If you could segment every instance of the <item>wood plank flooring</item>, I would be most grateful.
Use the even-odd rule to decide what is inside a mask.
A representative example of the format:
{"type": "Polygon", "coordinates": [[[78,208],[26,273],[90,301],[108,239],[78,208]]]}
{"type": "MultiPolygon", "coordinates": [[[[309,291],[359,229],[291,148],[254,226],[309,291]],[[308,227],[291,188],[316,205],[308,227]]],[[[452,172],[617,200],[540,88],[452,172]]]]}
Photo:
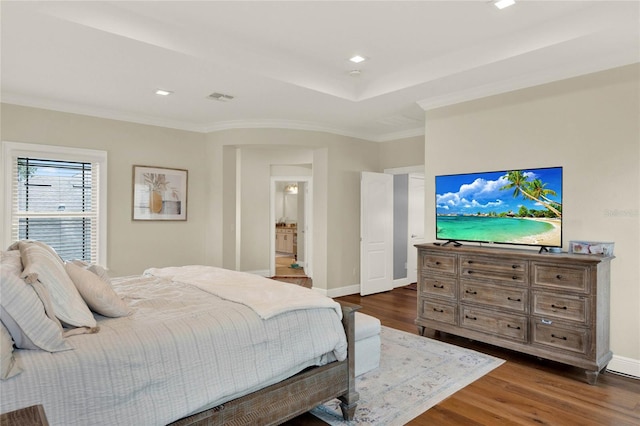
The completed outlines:
{"type": "MultiPolygon", "coordinates": [[[[493,346],[446,334],[427,330],[427,337],[436,339],[493,355],[506,360],[504,364],[421,415],[408,424],[413,426],[456,425],[550,425],[611,426],[640,425],[640,380],[607,372],[599,376],[598,382],[594,387],[587,384],[582,370],[561,364],[536,358],[493,346]]],[[[351,295],[336,299],[361,305],[361,312],[377,317],[383,325],[417,334],[417,328],[414,324],[416,313],[416,291],[405,288],[397,288],[392,291],[368,296],[351,295]]],[[[287,425],[322,425],[325,424],[308,413],[287,423],[287,425]]]]}

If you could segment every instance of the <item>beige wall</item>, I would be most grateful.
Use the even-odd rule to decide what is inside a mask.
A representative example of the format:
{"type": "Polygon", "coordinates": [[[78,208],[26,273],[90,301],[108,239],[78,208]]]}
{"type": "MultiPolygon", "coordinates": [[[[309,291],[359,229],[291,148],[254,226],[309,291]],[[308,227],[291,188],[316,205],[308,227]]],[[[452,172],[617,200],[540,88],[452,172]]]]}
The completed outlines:
{"type": "Polygon", "coordinates": [[[205,205],[205,136],[201,134],[39,109],[3,104],[1,114],[1,136],[3,141],[32,143],[104,150],[108,152],[108,266],[112,275],[140,274],[146,267],[205,262],[202,230],[206,225],[205,205]],[[187,169],[189,173],[188,212],[188,222],[135,222],[131,220],[132,186],[132,168],[133,164],[187,169]]]}
{"type": "Polygon", "coordinates": [[[425,147],[425,140],[424,136],[416,136],[414,137],[406,138],[384,142],[380,144],[380,166],[382,170],[389,169],[413,166],[422,166],[424,157],[425,147]]]}
{"type": "MultiPolygon", "coordinates": [[[[425,177],[426,194],[433,194],[434,175],[442,174],[552,166],[563,166],[563,243],[565,251],[570,240],[614,241],[616,259],[612,262],[611,303],[611,348],[616,356],[640,362],[640,153],[640,66],[633,65],[426,112],[425,177]]],[[[427,239],[434,239],[434,198],[427,195],[426,220],[427,239]]]]}

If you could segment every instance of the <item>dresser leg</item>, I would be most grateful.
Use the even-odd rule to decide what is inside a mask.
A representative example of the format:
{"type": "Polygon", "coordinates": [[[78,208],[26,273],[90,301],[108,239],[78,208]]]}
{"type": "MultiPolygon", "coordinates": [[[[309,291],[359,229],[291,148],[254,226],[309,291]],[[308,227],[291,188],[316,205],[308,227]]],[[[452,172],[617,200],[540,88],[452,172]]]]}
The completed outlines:
{"type": "Polygon", "coordinates": [[[599,374],[599,370],[594,371],[586,370],[585,373],[587,381],[590,385],[594,385],[598,382],[597,381],[599,374]]]}
{"type": "Polygon", "coordinates": [[[418,326],[417,329],[418,329],[418,333],[420,336],[424,336],[425,328],[424,326],[418,326]]]}

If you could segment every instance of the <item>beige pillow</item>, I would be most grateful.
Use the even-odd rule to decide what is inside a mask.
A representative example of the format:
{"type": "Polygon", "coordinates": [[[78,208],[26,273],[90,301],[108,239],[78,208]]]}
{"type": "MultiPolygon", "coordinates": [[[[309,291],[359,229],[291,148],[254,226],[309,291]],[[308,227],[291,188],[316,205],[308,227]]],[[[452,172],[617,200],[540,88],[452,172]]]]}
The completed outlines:
{"type": "MultiPolygon", "coordinates": [[[[27,284],[20,276],[20,270],[15,268],[15,261],[13,252],[2,252],[0,259],[0,292],[2,296],[0,300],[0,319],[9,332],[15,343],[16,347],[26,349],[41,349],[51,352],[73,349],[64,339],[62,333],[62,327],[55,316],[49,317],[46,312],[44,303],[37,294],[34,286],[27,284]]],[[[42,295],[46,293],[46,289],[42,283],[36,282],[42,295]]]]}
{"type": "Polygon", "coordinates": [[[25,241],[21,241],[18,245],[24,267],[22,278],[29,279],[29,275],[37,274],[37,278],[47,289],[50,295],[55,315],[64,323],[70,326],[95,328],[97,324],[95,319],[65,270],[64,264],[49,251],[40,245],[25,241]]]}
{"type": "Polygon", "coordinates": [[[14,250],[19,251],[19,244],[22,242],[34,244],[39,246],[50,252],[51,254],[61,262],[63,262],[63,260],[52,247],[45,243],[40,241],[26,239],[15,242],[9,246],[7,250],[11,251],[14,250]]]}
{"type": "Polygon", "coordinates": [[[92,311],[108,317],[122,317],[130,314],[130,308],[117,294],[108,282],[106,282],[93,272],[80,266],[74,262],[66,262],[65,267],[66,271],[82,297],[92,311]]]}
{"type": "Polygon", "coordinates": [[[14,343],[10,334],[2,322],[0,322],[0,379],[5,380],[10,378],[22,372],[22,369],[18,361],[14,356],[13,352],[14,348],[14,343]]]}
{"type": "Polygon", "coordinates": [[[95,274],[101,279],[107,283],[111,285],[111,279],[108,274],[105,268],[99,265],[89,263],[85,261],[81,260],[73,260],[69,262],[77,266],[79,266],[90,271],[95,274]]]}

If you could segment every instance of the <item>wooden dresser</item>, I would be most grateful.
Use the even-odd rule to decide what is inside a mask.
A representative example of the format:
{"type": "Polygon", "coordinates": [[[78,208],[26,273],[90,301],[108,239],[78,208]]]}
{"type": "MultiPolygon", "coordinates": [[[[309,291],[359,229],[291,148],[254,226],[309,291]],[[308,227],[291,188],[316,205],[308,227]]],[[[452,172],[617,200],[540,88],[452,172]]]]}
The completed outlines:
{"type": "Polygon", "coordinates": [[[586,369],[587,382],[595,384],[600,371],[604,370],[612,357],[609,347],[610,262],[614,257],[587,255],[540,253],[531,250],[470,246],[444,246],[432,244],[419,244],[418,249],[418,300],[416,323],[421,334],[428,328],[461,336],[586,369]]]}

